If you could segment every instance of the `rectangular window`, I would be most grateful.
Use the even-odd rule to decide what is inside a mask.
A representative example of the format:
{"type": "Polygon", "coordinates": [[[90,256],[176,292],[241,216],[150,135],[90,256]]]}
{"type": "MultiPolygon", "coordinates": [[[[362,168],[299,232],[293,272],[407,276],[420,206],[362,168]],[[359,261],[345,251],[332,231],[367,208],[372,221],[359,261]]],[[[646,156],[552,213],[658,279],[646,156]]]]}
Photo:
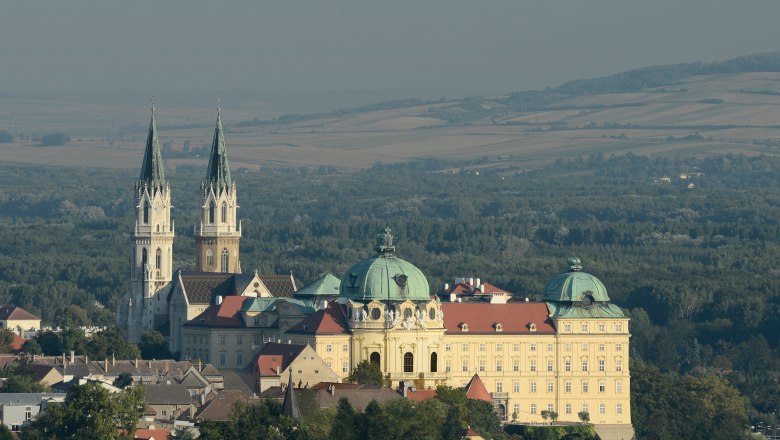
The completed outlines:
{"type": "Polygon", "coordinates": [[[502,372],[502,361],[501,359],[497,359],[496,362],[496,372],[502,372]]]}
{"type": "Polygon", "coordinates": [[[600,403],[599,406],[599,414],[605,414],[605,408],[606,408],[604,403],[600,403]]]}
{"type": "Polygon", "coordinates": [[[25,408],[25,421],[30,421],[32,418],[32,407],[28,406],[26,407],[25,408]]]}
{"type": "Polygon", "coordinates": [[[566,372],[570,372],[572,367],[571,364],[571,359],[567,358],[564,361],[564,369],[566,372]]]}
{"type": "Polygon", "coordinates": [[[589,405],[587,403],[583,403],[582,407],[582,411],[585,412],[589,412],[589,405]]]}
{"type": "Polygon", "coordinates": [[[518,381],[514,381],[513,384],[513,392],[517,393],[520,392],[520,382],[518,381]]]}
{"type": "Polygon", "coordinates": [[[605,344],[603,343],[599,343],[598,346],[598,350],[603,352],[604,350],[605,352],[605,344]]]}
{"type": "Polygon", "coordinates": [[[572,412],[572,407],[570,403],[566,403],[565,406],[565,413],[567,414],[571,414],[572,412]]]}
{"type": "Polygon", "coordinates": [[[587,343],[582,343],[581,348],[581,350],[586,352],[587,351],[589,350],[589,347],[587,343]]]}
{"type": "Polygon", "coordinates": [[[618,403],[617,405],[616,403],[616,413],[618,414],[622,414],[622,404],[618,403]]]}
{"type": "Polygon", "coordinates": [[[242,367],[244,363],[243,358],[243,352],[237,352],[236,357],[236,364],[238,367],[242,367]]]}
{"type": "Polygon", "coordinates": [[[349,350],[349,348],[348,344],[343,344],[342,347],[342,352],[348,352],[349,350]]]}
{"type": "Polygon", "coordinates": [[[326,344],[326,350],[324,351],[328,352],[332,352],[332,345],[330,344],[326,344]]]}
{"type": "Polygon", "coordinates": [[[553,372],[553,361],[552,359],[548,359],[547,362],[547,371],[549,372],[553,372]]]}
{"type": "Polygon", "coordinates": [[[450,359],[446,359],[445,362],[445,370],[446,372],[450,372],[451,371],[452,363],[450,359]]]}
{"type": "Polygon", "coordinates": [[[253,339],[253,347],[259,347],[260,345],[260,337],[258,336],[254,336],[253,339]]]}
{"type": "Polygon", "coordinates": [[[513,359],[513,371],[515,372],[519,372],[520,368],[520,366],[519,359],[513,359]]]}
{"type": "Polygon", "coordinates": [[[588,332],[588,323],[581,323],[581,331],[584,332],[588,332]]]}
{"type": "Polygon", "coordinates": [[[588,393],[589,389],[589,385],[588,381],[582,381],[582,393],[588,393]]]}
{"type": "Polygon", "coordinates": [[[615,390],[617,393],[621,393],[622,391],[622,381],[620,380],[616,380],[615,383],[615,390]]]}
{"type": "Polygon", "coordinates": [[[552,352],[553,350],[553,344],[549,343],[547,345],[547,350],[548,352],[552,352]]]}
{"type": "Polygon", "coordinates": [[[463,359],[462,362],[462,372],[468,372],[469,370],[468,359],[463,359]]]}
{"type": "Polygon", "coordinates": [[[554,410],[554,405],[552,403],[548,403],[547,410],[549,412],[553,412],[554,410]]]}
{"type": "Polygon", "coordinates": [[[451,344],[445,344],[445,351],[451,351],[451,344]]]}
{"type": "Polygon", "coordinates": [[[566,333],[570,333],[571,331],[571,325],[570,323],[566,323],[565,325],[564,323],[564,330],[566,333]]]}
{"type": "Polygon", "coordinates": [[[514,343],[513,346],[512,350],[516,352],[520,351],[520,344],[518,343],[514,343]]]}
{"type": "Polygon", "coordinates": [[[485,343],[480,343],[479,346],[479,351],[485,351],[486,346],[485,343]]]}
{"type": "Polygon", "coordinates": [[[226,353],[222,352],[219,355],[219,362],[221,366],[224,366],[226,362],[226,353]]]}
{"type": "Polygon", "coordinates": [[[604,372],[606,370],[605,365],[605,358],[604,360],[603,358],[598,360],[598,367],[600,372],[604,372]]]}
{"type": "Polygon", "coordinates": [[[536,404],[531,404],[530,407],[530,413],[532,414],[536,414],[537,412],[537,408],[536,404]]]}
{"type": "Polygon", "coordinates": [[[572,384],[571,381],[565,381],[564,387],[565,389],[565,393],[571,393],[572,388],[572,384]]]}
{"type": "Polygon", "coordinates": [[[496,392],[498,393],[502,393],[503,391],[503,383],[501,382],[496,382],[496,392]]]}
{"type": "Polygon", "coordinates": [[[615,363],[615,371],[620,372],[622,371],[622,361],[620,358],[616,358],[615,363]]]}
{"type": "Polygon", "coordinates": [[[226,343],[226,336],[224,335],[220,335],[219,337],[219,341],[220,345],[225,345],[226,343]]]}
{"type": "Polygon", "coordinates": [[[605,332],[605,324],[603,323],[599,323],[598,326],[599,332],[605,332]]]}
{"type": "Polygon", "coordinates": [[[520,410],[520,405],[517,403],[516,402],[513,406],[513,413],[519,416],[520,410]]]}
{"type": "Polygon", "coordinates": [[[615,350],[618,351],[622,351],[622,345],[621,343],[617,343],[616,345],[615,343],[615,350]]]}
{"type": "Polygon", "coordinates": [[[483,359],[479,359],[478,363],[479,367],[479,371],[481,372],[485,372],[485,360],[483,359]]]}
{"type": "Polygon", "coordinates": [[[239,335],[237,336],[236,337],[236,342],[238,346],[243,345],[243,336],[239,335]]]}
{"type": "Polygon", "coordinates": [[[536,381],[530,381],[530,392],[532,393],[536,393],[537,388],[537,384],[536,381]]]}
{"type": "Polygon", "coordinates": [[[537,370],[536,365],[536,361],[535,359],[531,359],[529,362],[530,371],[532,372],[536,372],[537,370]]]}
{"type": "Polygon", "coordinates": [[[467,343],[463,343],[462,346],[462,351],[467,352],[469,351],[469,344],[467,343]]]}
{"type": "Polygon", "coordinates": [[[599,393],[603,393],[606,392],[606,381],[602,380],[599,380],[599,386],[598,384],[599,393]]]}
{"type": "Polygon", "coordinates": [[[572,350],[572,343],[565,343],[564,346],[564,351],[571,352],[572,350]]]}
{"type": "Polygon", "coordinates": [[[588,359],[583,357],[581,367],[581,371],[586,372],[588,371],[588,359]]]}
{"type": "Polygon", "coordinates": [[[530,351],[532,351],[532,352],[536,351],[536,343],[531,343],[530,346],[530,351]]]}
{"type": "Polygon", "coordinates": [[[623,331],[622,328],[622,323],[616,323],[615,326],[615,331],[619,333],[623,331]]]}
{"type": "Polygon", "coordinates": [[[349,370],[349,364],[347,360],[343,360],[342,363],[342,371],[343,373],[347,373],[349,370]]]}
{"type": "Polygon", "coordinates": [[[500,352],[503,351],[503,344],[501,343],[497,343],[496,346],[496,351],[500,352]]]}
{"type": "Polygon", "coordinates": [[[254,325],[256,326],[260,326],[260,317],[259,315],[254,317],[254,325]]]}
{"type": "Polygon", "coordinates": [[[552,393],[554,390],[554,386],[553,381],[548,381],[547,384],[547,391],[548,393],[552,393]]]}

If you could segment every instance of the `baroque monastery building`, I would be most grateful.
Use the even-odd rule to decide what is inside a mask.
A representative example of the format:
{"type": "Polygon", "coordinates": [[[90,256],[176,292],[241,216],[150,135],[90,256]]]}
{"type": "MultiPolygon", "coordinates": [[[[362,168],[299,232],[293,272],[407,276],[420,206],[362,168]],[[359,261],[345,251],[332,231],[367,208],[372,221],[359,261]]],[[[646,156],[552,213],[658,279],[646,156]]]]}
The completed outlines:
{"type": "Polygon", "coordinates": [[[237,189],[230,173],[219,111],[207,171],[201,186],[200,222],[195,227],[196,271],[172,271],[174,224],[170,214],[170,187],[165,178],[153,111],[139,180],[135,184],[136,225],[132,235],[130,286],[119,307],[117,323],[131,341],[137,342],[146,330],[159,330],[168,338],[170,350],[183,359],[199,359],[222,368],[243,369],[266,362],[261,352],[268,343],[311,348],[333,374],[322,374],[345,380],[361,360],[378,364],[388,387],[431,391],[440,385],[464,387],[478,375],[499,414],[505,419],[534,424],[543,422],[542,411],[556,411],[560,422],[579,422],[578,412],[587,411],[602,438],[631,438],[628,318],[611,301],[601,280],[583,271],[579,258],[568,259],[568,270],[552,277],[540,295],[541,301],[531,301],[476,279],[458,278],[453,286],[445,285],[444,291],[432,295],[426,276],[415,266],[397,256],[390,228],[377,235],[374,255],[351,266],[340,280],[329,273],[299,291],[292,276],[242,274],[239,253],[241,225],[237,218],[237,189]]]}

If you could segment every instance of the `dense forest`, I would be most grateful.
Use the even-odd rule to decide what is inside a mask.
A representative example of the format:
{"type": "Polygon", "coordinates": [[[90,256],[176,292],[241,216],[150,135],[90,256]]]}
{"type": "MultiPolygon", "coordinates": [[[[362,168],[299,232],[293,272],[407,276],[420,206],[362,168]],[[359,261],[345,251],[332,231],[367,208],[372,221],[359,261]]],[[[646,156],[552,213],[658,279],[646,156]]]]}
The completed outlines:
{"type": "MultiPolygon", "coordinates": [[[[700,158],[626,156],[615,157],[599,155],[562,160],[537,170],[507,168],[481,174],[471,171],[475,165],[425,161],[396,165],[380,165],[357,173],[342,173],[329,169],[264,169],[258,173],[235,169],[243,231],[241,254],[243,270],[264,273],[293,273],[302,286],[328,271],[340,277],[349,265],[371,254],[374,235],[386,226],[392,227],[398,255],[422,268],[434,291],[456,276],[475,276],[525,297],[535,298],[551,276],[564,270],[567,256],[580,256],[585,270],[598,276],[608,288],[610,297],[631,316],[632,360],[638,367],[632,394],[638,433],[646,435],[661,428],[647,421],[659,416],[684,418],[672,406],[636,404],[655,400],[661,378],[672,390],[701,385],[686,377],[714,377],[740,392],[751,422],[768,421],[780,407],[778,343],[780,344],[780,180],[780,159],[769,157],[719,156],[700,158]],[[438,171],[463,167],[456,173],[438,171]]],[[[117,302],[126,287],[133,216],[132,187],[137,173],[83,169],[21,167],[6,165],[0,183],[0,302],[16,304],[42,316],[47,324],[62,325],[76,318],[100,325],[112,324],[117,302]]],[[[195,264],[192,228],[196,220],[202,169],[181,167],[167,174],[172,186],[176,234],[174,267],[187,269],[195,264]]],[[[669,433],[645,438],[676,438],[674,424],[670,422],[669,433]]],[[[744,414],[734,423],[745,425],[744,414]]]]}

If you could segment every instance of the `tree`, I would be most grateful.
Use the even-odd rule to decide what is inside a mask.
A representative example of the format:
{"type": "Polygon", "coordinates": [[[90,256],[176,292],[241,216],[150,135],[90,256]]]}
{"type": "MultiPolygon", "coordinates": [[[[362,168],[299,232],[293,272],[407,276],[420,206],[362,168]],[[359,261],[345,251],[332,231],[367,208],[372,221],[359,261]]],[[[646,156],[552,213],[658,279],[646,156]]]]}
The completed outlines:
{"type": "Polygon", "coordinates": [[[0,387],[0,393],[40,393],[46,391],[46,387],[33,379],[32,377],[22,374],[15,374],[8,377],[0,387]]]}
{"type": "Polygon", "coordinates": [[[168,348],[168,344],[163,335],[157,331],[147,331],[142,334],[139,346],[142,359],[169,359],[173,357],[168,348]]]}
{"type": "Polygon", "coordinates": [[[56,322],[61,328],[72,327],[78,327],[90,325],[91,323],[86,310],[74,304],[69,304],[61,308],[60,307],[56,322]]]}
{"type": "Polygon", "coordinates": [[[467,411],[466,418],[466,423],[478,432],[484,437],[489,438],[501,438],[503,434],[501,419],[494,409],[492,404],[488,402],[480,400],[468,399],[466,406],[467,411]]]}
{"type": "Polygon", "coordinates": [[[112,327],[96,333],[90,338],[86,345],[86,352],[91,358],[98,359],[107,359],[112,356],[114,356],[119,359],[137,359],[141,357],[141,353],[137,346],[128,342],[123,333],[116,327],[112,327]]]}
{"type": "Polygon", "coordinates": [[[121,372],[113,382],[112,385],[118,388],[124,389],[133,383],[132,375],[128,372],[121,372]]]}
{"type": "Polygon", "coordinates": [[[459,407],[455,406],[448,406],[447,414],[442,431],[442,438],[445,440],[460,440],[467,427],[463,424],[459,407]]]}
{"type": "Polygon", "coordinates": [[[347,398],[341,398],[338,403],[337,411],[333,421],[329,438],[333,440],[350,440],[357,439],[355,427],[355,412],[347,398]]]}
{"type": "Polygon", "coordinates": [[[35,339],[30,339],[25,342],[22,347],[22,353],[29,355],[39,355],[43,353],[42,348],[35,339]]]}
{"type": "Polygon", "coordinates": [[[120,440],[133,439],[137,422],[143,413],[144,403],[143,387],[132,387],[117,393],[112,393],[98,384],[88,383],[83,385],[75,385],[69,389],[63,404],[49,406],[38,418],[23,429],[23,438],[65,438],[120,440]]]}
{"type": "Polygon", "coordinates": [[[15,438],[9,428],[4,424],[0,424],[0,440],[15,440],[15,438]]]}
{"type": "Polygon", "coordinates": [[[2,328],[0,331],[0,353],[9,353],[12,348],[12,344],[15,338],[15,333],[11,330],[7,328],[2,328]]]}
{"type": "Polygon", "coordinates": [[[61,146],[65,144],[71,140],[66,134],[60,133],[56,133],[52,134],[46,135],[41,138],[41,145],[46,146],[61,146]]]}
{"type": "Polygon", "coordinates": [[[381,386],[383,379],[381,371],[378,365],[367,360],[362,360],[355,368],[349,378],[350,382],[366,385],[372,385],[381,386]]]}
{"type": "Polygon", "coordinates": [[[579,420],[583,423],[589,423],[590,419],[589,412],[587,411],[580,411],[579,413],[578,411],[578,416],[579,420]]]}

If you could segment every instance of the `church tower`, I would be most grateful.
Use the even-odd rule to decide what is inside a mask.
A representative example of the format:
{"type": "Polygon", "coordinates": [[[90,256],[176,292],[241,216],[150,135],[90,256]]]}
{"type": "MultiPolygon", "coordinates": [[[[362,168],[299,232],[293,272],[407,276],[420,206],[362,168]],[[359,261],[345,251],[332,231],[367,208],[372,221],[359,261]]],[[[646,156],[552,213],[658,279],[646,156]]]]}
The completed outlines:
{"type": "Polygon", "coordinates": [[[153,107],[151,119],[140,176],[134,187],[134,195],[136,215],[135,227],[131,238],[132,242],[129,289],[119,306],[118,317],[118,325],[126,334],[130,342],[139,342],[141,334],[145,331],[154,329],[167,312],[167,308],[154,303],[162,303],[160,290],[172,281],[172,249],[174,238],[174,225],[170,215],[171,207],[170,187],[164,176],[164,166],[159,145],[153,107]]]}
{"type": "Polygon", "coordinates": [[[203,272],[213,272],[240,273],[239,246],[241,235],[241,226],[237,219],[237,211],[236,186],[231,177],[227,156],[221,121],[220,109],[218,108],[217,119],[207,172],[206,176],[201,185],[202,197],[200,224],[196,225],[194,233],[196,241],[196,270],[203,272]]]}

